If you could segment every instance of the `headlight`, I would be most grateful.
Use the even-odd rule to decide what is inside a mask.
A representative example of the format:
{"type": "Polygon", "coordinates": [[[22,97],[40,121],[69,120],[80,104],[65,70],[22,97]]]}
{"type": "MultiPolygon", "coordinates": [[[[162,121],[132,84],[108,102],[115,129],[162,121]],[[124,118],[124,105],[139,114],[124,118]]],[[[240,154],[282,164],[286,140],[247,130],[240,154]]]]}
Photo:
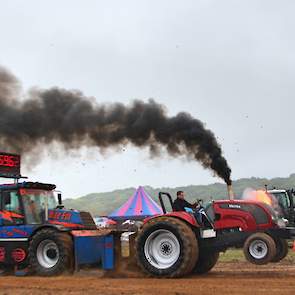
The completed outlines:
{"type": "Polygon", "coordinates": [[[283,218],[279,218],[275,216],[272,216],[272,221],[278,225],[278,226],[282,228],[286,227],[286,226],[288,222],[289,221],[283,218]]]}
{"type": "Polygon", "coordinates": [[[278,226],[283,228],[286,227],[286,223],[283,219],[279,219],[277,223],[278,226]]]}

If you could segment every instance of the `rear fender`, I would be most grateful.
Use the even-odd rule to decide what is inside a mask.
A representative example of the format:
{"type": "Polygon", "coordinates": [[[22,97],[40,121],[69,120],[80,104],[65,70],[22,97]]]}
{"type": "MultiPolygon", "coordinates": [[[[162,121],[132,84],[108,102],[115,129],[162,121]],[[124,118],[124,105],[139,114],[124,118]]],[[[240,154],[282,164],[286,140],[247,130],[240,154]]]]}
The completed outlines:
{"type": "Polygon", "coordinates": [[[192,214],[183,211],[180,211],[176,212],[171,212],[166,214],[160,215],[158,215],[144,219],[144,223],[146,223],[151,220],[156,218],[163,217],[171,217],[176,218],[183,221],[192,227],[199,228],[200,228],[200,226],[197,222],[195,218],[192,214]]]}
{"type": "Polygon", "coordinates": [[[40,226],[36,228],[35,228],[31,235],[31,237],[37,233],[35,232],[37,232],[43,229],[51,229],[62,232],[71,232],[71,229],[63,227],[63,226],[51,224],[47,224],[45,225],[40,226]]]}

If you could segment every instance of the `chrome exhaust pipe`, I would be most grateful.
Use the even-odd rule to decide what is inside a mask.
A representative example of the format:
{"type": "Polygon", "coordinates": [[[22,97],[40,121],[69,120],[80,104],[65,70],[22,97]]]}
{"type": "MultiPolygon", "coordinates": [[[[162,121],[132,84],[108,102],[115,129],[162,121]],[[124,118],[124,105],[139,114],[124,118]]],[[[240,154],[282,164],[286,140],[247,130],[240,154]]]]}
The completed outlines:
{"type": "Polygon", "coordinates": [[[231,184],[228,184],[227,187],[229,200],[234,200],[234,194],[233,189],[231,184]]]}

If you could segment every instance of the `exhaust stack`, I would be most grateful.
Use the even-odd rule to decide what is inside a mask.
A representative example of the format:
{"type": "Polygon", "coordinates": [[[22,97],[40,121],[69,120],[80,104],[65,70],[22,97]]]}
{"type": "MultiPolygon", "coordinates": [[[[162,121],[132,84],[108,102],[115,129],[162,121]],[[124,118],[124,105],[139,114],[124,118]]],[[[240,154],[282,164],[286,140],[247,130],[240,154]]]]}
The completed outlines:
{"type": "Polygon", "coordinates": [[[231,184],[229,184],[227,185],[228,195],[230,200],[234,200],[234,194],[233,189],[231,184]]]}

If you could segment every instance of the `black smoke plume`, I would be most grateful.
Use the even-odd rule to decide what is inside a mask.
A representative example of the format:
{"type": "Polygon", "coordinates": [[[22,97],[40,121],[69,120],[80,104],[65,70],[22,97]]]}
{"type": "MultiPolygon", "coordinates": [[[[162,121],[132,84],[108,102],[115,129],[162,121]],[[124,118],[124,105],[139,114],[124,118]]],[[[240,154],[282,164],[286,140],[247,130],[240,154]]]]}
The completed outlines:
{"type": "Polygon", "coordinates": [[[152,155],[157,155],[160,147],[164,147],[171,156],[185,155],[199,161],[204,167],[212,169],[217,175],[224,179],[227,184],[231,183],[230,176],[231,171],[222,153],[221,148],[212,132],[204,127],[203,122],[182,111],[175,116],[168,117],[164,107],[153,100],[146,102],[136,100],[127,106],[120,103],[115,103],[107,105],[94,103],[96,101],[86,97],[79,91],[70,91],[58,88],[54,88],[47,90],[32,90],[24,101],[18,98],[20,86],[18,80],[4,68],[0,68],[0,143],[1,149],[20,153],[32,153],[37,148],[55,142],[61,143],[67,149],[78,149],[83,145],[104,148],[117,147],[121,145],[130,143],[138,148],[149,147],[152,155]]]}

